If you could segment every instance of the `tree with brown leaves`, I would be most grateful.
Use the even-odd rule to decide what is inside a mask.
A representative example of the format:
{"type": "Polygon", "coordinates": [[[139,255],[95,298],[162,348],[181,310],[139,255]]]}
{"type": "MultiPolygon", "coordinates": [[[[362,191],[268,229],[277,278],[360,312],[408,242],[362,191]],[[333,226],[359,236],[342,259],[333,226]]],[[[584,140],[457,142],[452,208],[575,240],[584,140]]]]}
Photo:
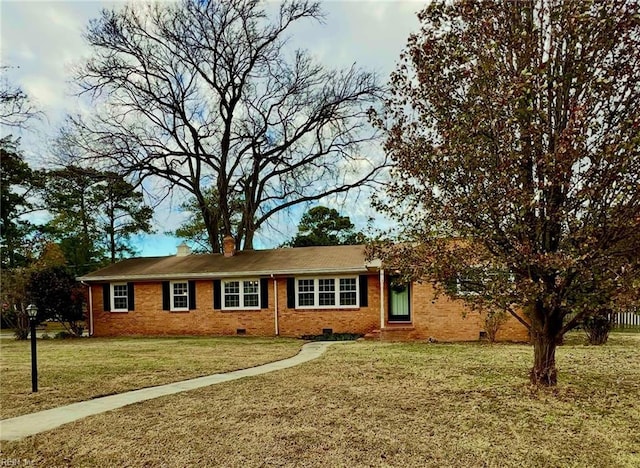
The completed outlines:
{"type": "Polygon", "coordinates": [[[420,241],[421,247],[406,245],[397,256],[412,277],[428,275],[448,285],[454,278],[475,278],[481,291],[462,297],[473,304],[508,310],[529,329],[534,346],[534,364],[529,377],[534,385],[552,386],[558,383],[554,351],[565,333],[594,311],[611,309],[605,304],[638,299],[632,290],[639,271],[640,234],[640,112],[640,7],[637,1],[614,0],[596,1],[529,0],[434,2],[420,12],[421,30],[411,36],[391,81],[393,94],[387,102],[386,113],[372,118],[387,133],[386,148],[396,167],[388,199],[380,198],[377,204],[399,221],[407,238],[420,241]]]}

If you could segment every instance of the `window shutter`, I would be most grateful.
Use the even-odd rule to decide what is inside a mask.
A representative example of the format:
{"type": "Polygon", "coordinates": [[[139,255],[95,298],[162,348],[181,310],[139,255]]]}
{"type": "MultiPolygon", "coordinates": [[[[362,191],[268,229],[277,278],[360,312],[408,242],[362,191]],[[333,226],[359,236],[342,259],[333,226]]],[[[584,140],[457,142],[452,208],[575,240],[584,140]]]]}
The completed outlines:
{"type": "Polygon", "coordinates": [[[368,307],[368,275],[359,275],[359,303],[360,307],[368,307]]]}
{"type": "Polygon", "coordinates": [[[189,304],[188,306],[189,310],[194,310],[197,308],[196,303],[196,282],[194,281],[188,281],[188,300],[189,304]]]}
{"type": "Polygon", "coordinates": [[[110,285],[111,284],[107,283],[103,285],[103,308],[104,312],[112,310],[110,308],[110,285]]]}
{"type": "MultiPolygon", "coordinates": [[[[263,309],[268,308],[268,278],[261,278],[260,281],[260,307],[263,309]]],[[[274,280],[275,282],[275,277],[274,280]]]]}
{"type": "Polygon", "coordinates": [[[296,308],[295,307],[295,278],[287,278],[287,308],[292,309],[296,308]]]}
{"type": "Polygon", "coordinates": [[[128,310],[130,311],[134,311],[135,309],[134,285],[134,283],[130,282],[129,282],[127,283],[128,295],[128,310]]]}
{"type": "Polygon", "coordinates": [[[213,280],[213,308],[218,310],[221,309],[221,280],[213,280]]]}
{"type": "Polygon", "coordinates": [[[170,310],[170,282],[168,281],[163,281],[162,284],[162,298],[163,310],[170,310]]]}

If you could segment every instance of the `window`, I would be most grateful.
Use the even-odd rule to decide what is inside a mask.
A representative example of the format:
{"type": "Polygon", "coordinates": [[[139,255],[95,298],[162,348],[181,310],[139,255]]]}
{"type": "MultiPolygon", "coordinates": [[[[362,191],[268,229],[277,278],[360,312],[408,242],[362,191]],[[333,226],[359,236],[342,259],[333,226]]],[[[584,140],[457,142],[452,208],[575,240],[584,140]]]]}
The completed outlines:
{"type": "Polygon", "coordinates": [[[189,310],[188,291],[188,282],[171,282],[171,310],[178,311],[185,311],[189,310]]]}
{"type": "Polygon", "coordinates": [[[469,277],[458,277],[456,280],[456,289],[458,295],[478,295],[481,293],[483,284],[481,280],[475,279],[475,280],[469,277]]]}
{"type": "Polygon", "coordinates": [[[340,278],[340,305],[349,306],[357,306],[357,283],[355,278],[340,278]]]}
{"type": "Polygon", "coordinates": [[[356,277],[345,277],[343,278],[314,278],[296,279],[296,307],[301,308],[351,308],[358,307],[358,282],[356,277]]]}
{"type": "Polygon", "coordinates": [[[223,309],[256,309],[260,308],[260,281],[255,278],[250,280],[237,280],[223,281],[222,287],[223,299],[223,309]]]}
{"type": "Polygon", "coordinates": [[[111,312],[124,312],[128,311],[129,307],[128,298],[128,287],[126,283],[120,283],[116,284],[111,284],[111,312]]]}
{"type": "Polygon", "coordinates": [[[240,308],[240,281],[228,281],[224,283],[224,308],[240,308]]]}
{"type": "Polygon", "coordinates": [[[331,306],[335,305],[336,301],[335,290],[335,279],[318,279],[319,289],[319,299],[318,304],[321,306],[331,306]]]}
{"type": "Polygon", "coordinates": [[[243,290],[242,303],[243,307],[248,308],[259,308],[259,281],[255,280],[249,281],[243,281],[243,290]]]}
{"type": "Polygon", "coordinates": [[[513,287],[514,277],[510,272],[503,270],[482,268],[481,267],[469,269],[465,275],[461,275],[456,278],[455,285],[455,292],[461,296],[481,295],[486,294],[497,287],[504,291],[507,288],[513,287]]]}
{"type": "Polygon", "coordinates": [[[315,280],[311,279],[300,279],[297,286],[298,288],[297,301],[299,306],[313,306],[315,303],[315,297],[314,290],[315,280]]]}

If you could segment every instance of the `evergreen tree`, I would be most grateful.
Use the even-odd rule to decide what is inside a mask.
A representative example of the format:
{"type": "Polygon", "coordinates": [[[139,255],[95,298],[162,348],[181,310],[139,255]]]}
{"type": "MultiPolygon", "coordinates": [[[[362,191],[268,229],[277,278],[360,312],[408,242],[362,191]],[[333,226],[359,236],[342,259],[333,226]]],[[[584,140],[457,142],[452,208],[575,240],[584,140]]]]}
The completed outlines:
{"type": "Polygon", "coordinates": [[[361,244],[366,242],[366,237],[361,233],[354,230],[354,226],[349,217],[340,215],[337,210],[321,206],[317,206],[309,210],[302,216],[296,236],[286,244],[292,247],[323,246],[338,245],[348,245],[361,244]]]}

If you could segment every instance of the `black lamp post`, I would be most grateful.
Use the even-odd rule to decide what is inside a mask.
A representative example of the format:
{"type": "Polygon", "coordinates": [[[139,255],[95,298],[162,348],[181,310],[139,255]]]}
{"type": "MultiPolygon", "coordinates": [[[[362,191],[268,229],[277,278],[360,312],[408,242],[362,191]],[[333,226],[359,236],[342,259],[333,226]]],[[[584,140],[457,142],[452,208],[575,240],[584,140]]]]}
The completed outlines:
{"type": "Polygon", "coordinates": [[[36,321],[38,309],[34,304],[30,304],[27,308],[27,312],[30,322],[31,344],[32,377],[32,392],[38,392],[37,364],[36,341],[36,321]]]}

